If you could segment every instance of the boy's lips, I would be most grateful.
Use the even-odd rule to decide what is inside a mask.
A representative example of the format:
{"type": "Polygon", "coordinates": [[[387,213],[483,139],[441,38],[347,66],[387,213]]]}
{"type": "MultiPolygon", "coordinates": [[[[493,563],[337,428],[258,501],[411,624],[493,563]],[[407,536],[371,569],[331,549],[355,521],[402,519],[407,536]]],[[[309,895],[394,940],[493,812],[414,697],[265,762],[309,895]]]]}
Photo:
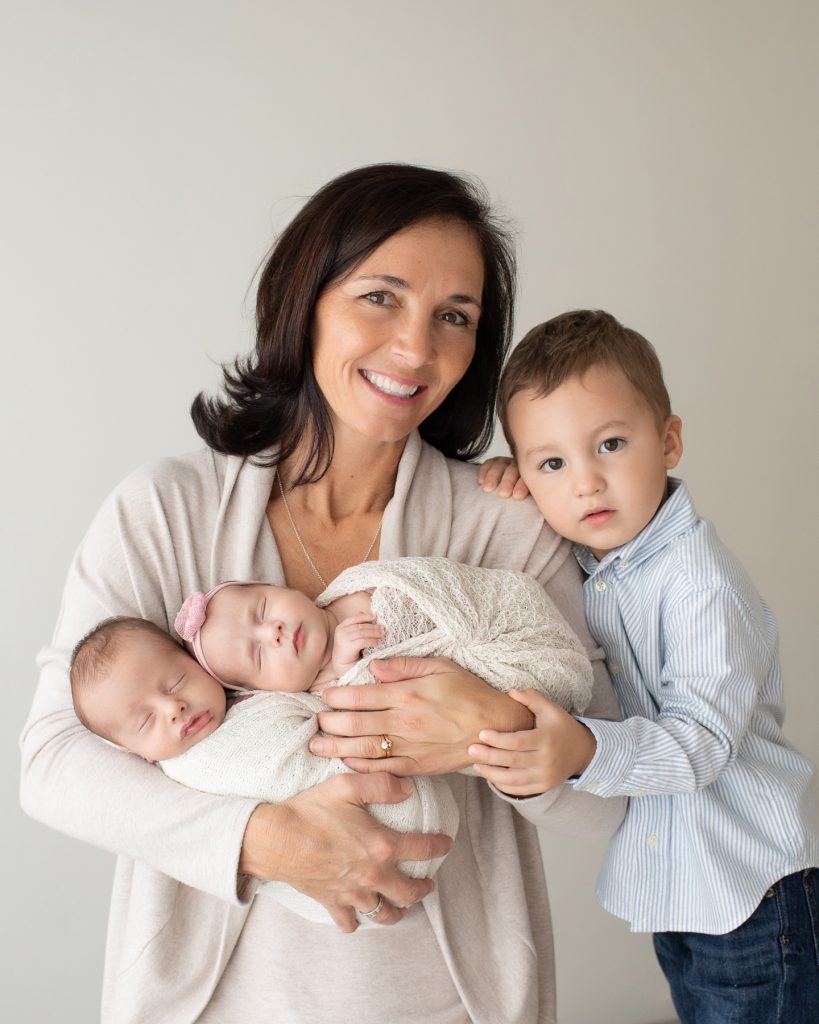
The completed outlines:
{"type": "Polygon", "coordinates": [[[603,508],[591,510],[584,515],[582,520],[583,524],[600,525],[608,521],[614,514],[614,510],[603,508]]]}
{"type": "Polygon", "coordinates": [[[210,721],[212,716],[210,711],[206,710],[191,717],[183,726],[180,732],[180,738],[184,739],[199,732],[210,721]]]}
{"type": "Polygon", "coordinates": [[[300,653],[303,641],[303,629],[301,625],[296,629],[292,639],[293,646],[297,654],[300,653]]]}

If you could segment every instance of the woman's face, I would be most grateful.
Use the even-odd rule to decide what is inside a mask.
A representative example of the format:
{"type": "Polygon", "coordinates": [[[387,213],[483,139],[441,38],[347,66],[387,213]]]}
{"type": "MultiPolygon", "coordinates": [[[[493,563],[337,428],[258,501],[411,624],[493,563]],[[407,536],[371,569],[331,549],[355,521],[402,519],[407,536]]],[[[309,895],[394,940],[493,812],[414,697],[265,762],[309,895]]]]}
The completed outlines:
{"type": "Polygon", "coordinates": [[[345,278],[329,286],[319,297],[315,311],[312,352],[314,373],[329,409],[337,442],[346,434],[382,442],[400,442],[440,405],[468,368],[474,353],[485,269],[480,247],[471,229],[455,219],[429,218],[396,233],[375,250],[345,278]]]}

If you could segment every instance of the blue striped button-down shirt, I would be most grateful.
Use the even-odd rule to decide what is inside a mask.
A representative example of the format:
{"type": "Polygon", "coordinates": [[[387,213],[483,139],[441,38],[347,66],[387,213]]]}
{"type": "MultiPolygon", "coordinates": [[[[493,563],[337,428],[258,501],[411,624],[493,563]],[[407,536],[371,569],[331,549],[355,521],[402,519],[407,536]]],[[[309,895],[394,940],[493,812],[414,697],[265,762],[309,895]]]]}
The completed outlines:
{"type": "Polygon", "coordinates": [[[575,785],[602,796],[631,796],[626,820],[611,842],[596,890],[605,909],[629,921],[634,931],[695,931],[722,935],[748,918],[773,882],[796,870],[819,865],[819,826],[812,766],[781,734],[784,707],[774,619],[738,562],[720,542],[712,525],[696,515],[684,483],[671,479],[669,498],[640,535],[598,561],[587,548],[577,546],[575,554],[588,577],[584,585],[585,611],[590,630],[607,655],[609,670],[626,720],[620,723],[581,718],[598,739],[595,756],[575,785]]]}

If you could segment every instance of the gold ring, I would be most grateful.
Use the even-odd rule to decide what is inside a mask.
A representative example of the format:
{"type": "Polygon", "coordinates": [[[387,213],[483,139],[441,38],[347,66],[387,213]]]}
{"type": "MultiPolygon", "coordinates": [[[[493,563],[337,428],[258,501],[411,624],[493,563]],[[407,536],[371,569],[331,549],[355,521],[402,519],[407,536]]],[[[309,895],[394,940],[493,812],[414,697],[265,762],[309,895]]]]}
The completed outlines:
{"type": "Polygon", "coordinates": [[[381,738],[380,747],[382,751],[382,757],[390,757],[392,753],[392,748],[393,744],[389,736],[382,734],[381,738]]]}

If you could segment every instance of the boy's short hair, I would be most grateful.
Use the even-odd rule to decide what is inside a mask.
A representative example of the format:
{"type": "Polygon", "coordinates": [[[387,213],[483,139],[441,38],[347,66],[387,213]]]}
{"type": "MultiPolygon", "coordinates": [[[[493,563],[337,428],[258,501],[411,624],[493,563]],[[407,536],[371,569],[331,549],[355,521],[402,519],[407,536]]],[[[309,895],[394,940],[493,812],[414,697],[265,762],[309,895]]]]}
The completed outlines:
{"type": "Polygon", "coordinates": [[[155,637],[177,649],[180,645],[169,634],[151,621],[135,617],[120,616],[105,619],[88,632],[75,646],[71,656],[69,673],[73,704],[78,718],[85,727],[96,734],[110,740],[98,723],[93,722],[82,702],[104,678],[120,652],[125,638],[139,634],[155,637]]]}
{"type": "Polygon", "coordinates": [[[523,390],[532,389],[538,397],[545,397],[571,377],[581,376],[594,366],[603,365],[619,369],[650,407],[660,426],[671,413],[670,399],[664,383],[661,364],[651,343],[637,332],[624,326],[609,313],[599,310],[577,310],[559,315],[531,329],[514,349],[504,369],[499,387],[498,414],[507,440],[514,453],[514,445],[508,426],[508,406],[513,396],[523,390]]]}

